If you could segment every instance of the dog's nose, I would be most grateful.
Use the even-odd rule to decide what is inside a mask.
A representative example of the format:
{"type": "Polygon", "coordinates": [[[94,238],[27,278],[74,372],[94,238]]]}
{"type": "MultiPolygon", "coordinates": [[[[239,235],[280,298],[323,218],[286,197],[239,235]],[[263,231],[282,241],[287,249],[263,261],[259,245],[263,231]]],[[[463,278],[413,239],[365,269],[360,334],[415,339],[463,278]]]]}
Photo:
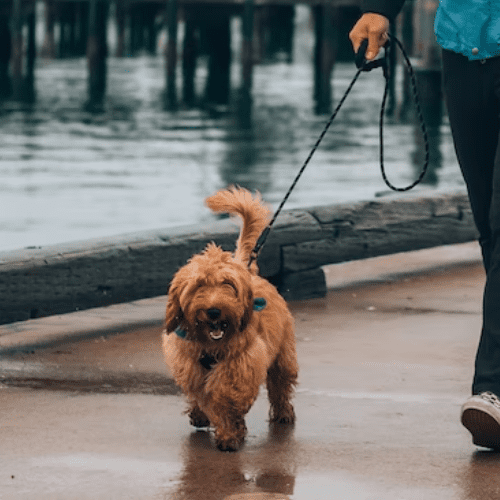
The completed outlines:
{"type": "Polygon", "coordinates": [[[215,320],[219,318],[221,314],[221,310],[216,308],[212,308],[207,310],[207,314],[211,320],[215,320]]]}

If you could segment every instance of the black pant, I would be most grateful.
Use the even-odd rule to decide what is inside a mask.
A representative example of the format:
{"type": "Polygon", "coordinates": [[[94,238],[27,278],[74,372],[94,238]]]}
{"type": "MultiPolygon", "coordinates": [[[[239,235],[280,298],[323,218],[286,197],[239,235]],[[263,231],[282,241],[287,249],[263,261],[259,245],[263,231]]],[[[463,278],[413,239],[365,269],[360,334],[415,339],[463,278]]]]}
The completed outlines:
{"type": "Polygon", "coordinates": [[[500,396],[500,152],[498,147],[500,130],[500,57],[479,61],[469,61],[465,56],[443,49],[443,67],[444,85],[450,123],[458,161],[466,183],[475,222],[479,232],[479,238],[487,277],[483,302],[483,327],[476,357],[475,372],[472,390],[474,395],[487,390],[500,396]]]}

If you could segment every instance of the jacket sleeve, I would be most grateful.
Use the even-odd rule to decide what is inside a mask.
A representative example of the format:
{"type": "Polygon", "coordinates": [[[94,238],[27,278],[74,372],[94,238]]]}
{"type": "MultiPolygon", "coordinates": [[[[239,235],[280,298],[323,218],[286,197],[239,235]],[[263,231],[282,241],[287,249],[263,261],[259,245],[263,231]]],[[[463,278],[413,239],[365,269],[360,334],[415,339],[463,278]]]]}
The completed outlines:
{"type": "Polygon", "coordinates": [[[389,20],[394,21],[395,18],[401,10],[405,1],[406,0],[361,0],[361,7],[362,13],[371,12],[383,15],[389,19],[389,20]]]}

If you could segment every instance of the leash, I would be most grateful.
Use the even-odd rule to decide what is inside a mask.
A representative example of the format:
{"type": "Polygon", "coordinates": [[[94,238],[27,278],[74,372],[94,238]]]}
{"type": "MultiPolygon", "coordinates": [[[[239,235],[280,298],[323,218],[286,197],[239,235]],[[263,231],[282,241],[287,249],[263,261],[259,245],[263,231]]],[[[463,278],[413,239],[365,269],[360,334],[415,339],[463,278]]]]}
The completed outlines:
{"type": "Polygon", "coordinates": [[[364,58],[368,44],[368,39],[363,40],[355,56],[355,63],[358,70],[324,128],[289,189],[268,225],[260,235],[249,259],[248,268],[256,260],[262,248],[275,221],[324,137],[347,97],[362,72],[368,72],[378,67],[382,67],[385,80],[385,87],[381,106],[379,124],[380,150],[380,164],[382,177],[386,185],[391,189],[398,192],[404,192],[412,189],[421,182],[427,171],[429,162],[429,147],[427,131],[421,110],[414,70],[400,41],[394,36],[389,34],[390,39],[395,42],[403,54],[411,79],[412,89],[425,146],[425,156],[424,165],[418,178],[408,186],[400,188],[393,185],[386,176],[383,154],[384,149],[383,136],[383,126],[385,110],[389,87],[390,73],[388,62],[388,55],[391,45],[389,39],[385,45],[385,53],[382,58],[369,62],[364,58]]]}

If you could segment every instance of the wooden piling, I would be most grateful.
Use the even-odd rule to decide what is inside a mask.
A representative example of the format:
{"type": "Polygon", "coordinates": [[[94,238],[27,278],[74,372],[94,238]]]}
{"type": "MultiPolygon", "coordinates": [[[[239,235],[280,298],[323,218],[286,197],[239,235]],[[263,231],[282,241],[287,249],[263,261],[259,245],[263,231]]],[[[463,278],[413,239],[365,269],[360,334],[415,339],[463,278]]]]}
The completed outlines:
{"type": "Polygon", "coordinates": [[[165,107],[171,110],[177,108],[176,71],[177,61],[177,15],[178,11],[177,0],[167,0],[166,11],[167,22],[168,40],[166,55],[166,84],[165,107]]]}
{"type": "Polygon", "coordinates": [[[153,2],[148,2],[145,7],[146,8],[145,23],[144,29],[145,29],[144,41],[145,45],[145,49],[149,54],[154,55],[156,54],[157,38],[157,29],[155,24],[155,20],[157,12],[157,4],[153,2]]]}
{"type": "Polygon", "coordinates": [[[36,11],[35,8],[28,14],[27,21],[28,26],[26,58],[26,75],[24,85],[24,100],[31,102],[35,101],[35,71],[34,73],[36,54],[36,11]]]}
{"type": "Polygon", "coordinates": [[[87,47],[87,39],[89,31],[89,3],[86,1],[78,2],[76,7],[77,25],[77,35],[75,49],[75,56],[85,56],[87,47]]]}
{"type": "MultiPolygon", "coordinates": [[[[441,155],[440,148],[441,136],[440,127],[443,116],[443,103],[441,65],[441,51],[434,34],[434,20],[439,0],[416,0],[415,5],[413,24],[415,32],[414,41],[414,55],[420,58],[415,66],[415,70],[422,112],[427,127],[430,153],[430,162],[427,174],[424,178],[424,182],[432,185],[438,182],[436,171],[441,165],[441,155]]],[[[419,124],[414,113],[414,134],[416,147],[413,156],[414,164],[417,171],[421,168],[424,160],[424,146],[419,124]]]]}
{"type": "Polygon", "coordinates": [[[415,53],[421,58],[415,68],[419,89],[421,96],[421,105],[424,117],[429,124],[436,125],[440,124],[442,119],[442,108],[441,69],[441,51],[436,41],[434,34],[434,21],[435,15],[438,5],[438,0],[417,0],[414,13],[415,39],[416,44],[415,53]]]}
{"type": "Polygon", "coordinates": [[[131,53],[133,54],[139,52],[144,46],[144,20],[145,14],[144,10],[145,6],[143,3],[131,5],[130,33],[130,37],[131,53]]]}
{"type": "MultiPolygon", "coordinates": [[[[414,11],[414,6],[413,2],[406,2],[398,19],[400,28],[399,31],[402,43],[409,57],[414,55],[413,13],[414,11]]],[[[405,120],[412,106],[412,99],[413,101],[409,71],[403,70],[402,96],[401,103],[397,112],[397,118],[400,120],[405,120]]],[[[396,48],[398,64],[402,64],[404,69],[406,64],[401,53],[396,48]]]]}
{"type": "Polygon", "coordinates": [[[43,57],[52,59],[56,56],[55,41],[54,26],[55,28],[55,7],[54,0],[45,0],[45,35],[43,44],[41,50],[41,56],[43,57]]]}
{"type": "Polygon", "coordinates": [[[106,31],[108,4],[105,0],[90,0],[89,23],[89,31],[87,47],[88,73],[88,100],[85,108],[90,111],[97,112],[102,111],[104,104],[104,100],[106,88],[106,58],[107,54],[106,31]]]}
{"type": "Polygon", "coordinates": [[[184,12],[185,14],[185,30],[183,44],[183,55],[182,59],[183,79],[183,94],[182,98],[184,103],[190,106],[194,104],[195,100],[195,78],[197,54],[197,25],[193,9],[186,8],[184,12]]]}
{"type": "Polygon", "coordinates": [[[332,97],[332,86],[331,81],[337,48],[337,35],[335,26],[336,16],[336,8],[328,3],[314,7],[315,21],[315,38],[316,42],[315,46],[314,69],[314,89],[315,111],[318,114],[331,113],[332,97]]]}
{"type": "Polygon", "coordinates": [[[21,0],[13,0],[12,7],[12,20],[11,24],[12,28],[11,34],[12,44],[12,81],[13,97],[16,101],[22,99],[23,93],[23,33],[22,35],[23,24],[21,8],[21,0]]]}
{"type": "Polygon", "coordinates": [[[209,104],[222,105],[228,104],[229,100],[230,88],[231,39],[230,28],[230,17],[226,8],[217,8],[216,12],[209,19],[205,27],[207,38],[209,42],[208,49],[209,60],[208,65],[208,74],[205,91],[205,102],[209,104]]]}
{"type": "Polygon", "coordinates": [[[264,26],[262,26],[263,36],[262,58],[269,61],[284,60],[289,64],[292,62],[295,7],[294,5],[267,5],[263,8],[264,26]]]}
{"type": "MultiPolygon", "coordinates": [[[[394,116],[396,108],[396,78],[392,76],[396,75],[397,63],[397,55],[396,51],[399,50],[394,43],[388,50],[388,56],[387,61],[389,72],[390,78],[388,84],[388,97],[386,109],[386,116],[394,116]]],[[[396,34],[396,25],[393,21],[390,24],[390,34],[396,34]]]]}
{"type": "Polygon", "coordinates": [[[9,19],[8,14],[0,11],[0,99],[4,99],[10,96],[12,91],[10,75],[9,74],[9,65],[11,57],[12,48],[11,41],[11,31],[9,25],[9,19]]]}
{"type": "Polygon", "coordinates": [[[245,0],[242,21],[241,75],[241,83],[238,107],[238,117],[241,126],[246,128],[251,126],[252,118],[252,87],[253,83],[254,41],[254,21],[255,11],[254,0],[245,0]]]}
{"type": "Polygon", "coordinates": [[[116,57],[123,57],[125,54],[125,35],[126,15],[126,11],[125,2],[116,2],[116,6],[115,15],[117,30],[117,36],[116,57]]]}

